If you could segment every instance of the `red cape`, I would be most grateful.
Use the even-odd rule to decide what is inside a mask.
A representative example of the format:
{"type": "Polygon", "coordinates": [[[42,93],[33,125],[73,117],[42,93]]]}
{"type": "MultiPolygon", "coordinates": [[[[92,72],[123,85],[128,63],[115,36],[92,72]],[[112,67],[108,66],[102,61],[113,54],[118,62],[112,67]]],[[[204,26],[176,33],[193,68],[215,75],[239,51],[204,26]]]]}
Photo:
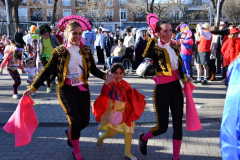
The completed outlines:
{"type": "MultiPolygon", "coordinates": [[[[143,112],[146,104],[146,101],[144,100],[145,96],[139,93],[136,89],[132,89],[130,85],[130,84],[123,80],[121,82],[121,86],[122,87],[117,87],[117,91],[119,94],[121,88],[121,91],[123,86],[123,97],[126,101],[126,105],[127,105],[125,112],[123,114],[123,122],[124,122],[129,126],[131,126],[131,122],[138,120],[143,112]]],[[[105,85],[103,85],[102,91],[98,98],[96,100],[93,105],[92,111],[96,118],[94,119],[98,122],[100,122],[100,119],[103,114],[108,106],[108,101],[111,100],[109,93],[111,89],[111,88],[105,85]],[[104,92],[107,93],[109,94],[104,94],[104,92]]]]}

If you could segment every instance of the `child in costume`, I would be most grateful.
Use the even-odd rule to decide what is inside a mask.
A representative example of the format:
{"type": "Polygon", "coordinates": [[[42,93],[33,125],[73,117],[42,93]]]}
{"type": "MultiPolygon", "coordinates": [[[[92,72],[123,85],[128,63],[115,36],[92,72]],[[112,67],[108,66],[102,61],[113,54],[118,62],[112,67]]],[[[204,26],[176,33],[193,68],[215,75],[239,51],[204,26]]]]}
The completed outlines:
{"type": "Polygon", "coordinates": [[[189,75],[190,77],[191,73],[190,66],[192,58],[193,53],[192,49],[194,42],[192,38],[191,39],[192,33],[190,29],[185,29],[185,30],[177,34],[176,39],[179,40],[184,33],[184,39],[180,40],[181,46],[181,52],[180,50],[182,60],[183,60],[184,65],[182,69],[184,73],[186,68],[187,75],[189,75]]]}
{"type": "Polygon", "coordinates": [[[22,71],[22,73],[25,73],[25,71],[21,64],[22,54],[23,49],[20,44],[17,43],[15,46],[14,50],[5,58],[1,65],[1,69],[0,74],[2,74],[2,72],[6,64],[7,64],[7,69],[9,74],[14,81],[13,88],[13,98],[16,99],[18,98],[18,93],[17,91],[18,87],[21,83],[21,79],[19,73],[17,69],[20,68],[22,71]]]}
{"type": "Polygon", "coordinates": [[[99,133],[97,144],[101,148],[104,139],[108,138],[112,138],[117,132],[125,135],[125,152],[124,157],[130,160],[136,160],[138,159],[131,154],[132,134],[134,133],[135,121],[139,119],[145,107],[146,103],[144,99],[145,96],[141,95],[136,89],[132,89],[129,83],[123,80],[124,72],[124,67],[120,64],[114,64],[111,69],[111,73],[115,76],[115,82],[111,81],[106,81],[103,86],[101,91],[101,95],[98,97],[93,106],[93,113],[96,117],[96,122],[101,122],[99,126],[100,126],[99,130],[102,129],[107,130],[103,133],[99,133]]]}
{"type": "MultiPolygon", "coordinates": [[[[36,71],[40,72],[42,68],[41,63],[42,62],[39,62],[38,67],[39,68],[34,67],[35,65],[35,61],[33,60],[29,60],[27,63],[27,64],[29,68],[26,68],[25,71],[28,75],[28,79],[27,82],[31,85],[36,78],[36,71]]],[[[30,94],[33,96],[35,96],[35,93],[30,94]]]]}

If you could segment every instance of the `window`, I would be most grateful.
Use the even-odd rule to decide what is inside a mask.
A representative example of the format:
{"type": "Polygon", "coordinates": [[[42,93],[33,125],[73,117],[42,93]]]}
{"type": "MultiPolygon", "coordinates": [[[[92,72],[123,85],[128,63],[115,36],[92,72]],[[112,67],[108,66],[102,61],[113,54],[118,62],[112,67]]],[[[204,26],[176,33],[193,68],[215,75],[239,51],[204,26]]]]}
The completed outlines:
{"type": "Polygon", "coordinates": [[[71,9],[63,9],[63,17],[70,16],[71,14],[71,9]]]}
{"type": "MultiPolygon", "coordinates": [[[[71,6],[71,1],[69,0],[62,0],[62,6],[71,6]]],[[[76,2],[77,2],[77,1],[76,0],[76,2]]]]}
{"type": "Polygon", "coordinates": [[[108,6],[113,6],[113,0],[105,0],[105,5],[108,6]]]}
{"type": "Polygon", "coordinates": [[[113,21],[113,12],[114,14],[113,9],[107,12],[106,22],[107,21],[113,21]]]}
{"type": "Polygon", "coordinates": [[[27,14],[28,16],[27,9],[28,8],[18,8],[18,14],[20,23],[22,21],[26,22],[24,21],[28,21],[28,17],[27,14]]]}
{"type": "Polygon", "coordinates": [[[126,0],[118,0],[120,1],[119,4],[122,5],[126,5],[126,0]]]}
{"type": "Polygon", "coordinates": [[[193,5],[202,5],[202,0],[193,0],[193,5]]]}
{"type": "Polygon", "coordinates": [[[52,17],[52,14],[53,10],[49,9],[47,9],[47,15],[48,17],[52,17]]]}
{"type": "Polygon", "coordinates": [[[121,9],[120,16],[121,20],[123,21],[127,21],[127,10],[125,9],[121,9]]]}
{"type": "Polygon", "coordinates": [[[48,4],[53,5],[53,0],[47,0],[47,2],[48,4]]]}
{"type": "Polygon", "coordinates": [[[2,20],[6,20],[6,13],[4,8],[0,8],[0,13],[1,17],[0,17],[2,20]]]}

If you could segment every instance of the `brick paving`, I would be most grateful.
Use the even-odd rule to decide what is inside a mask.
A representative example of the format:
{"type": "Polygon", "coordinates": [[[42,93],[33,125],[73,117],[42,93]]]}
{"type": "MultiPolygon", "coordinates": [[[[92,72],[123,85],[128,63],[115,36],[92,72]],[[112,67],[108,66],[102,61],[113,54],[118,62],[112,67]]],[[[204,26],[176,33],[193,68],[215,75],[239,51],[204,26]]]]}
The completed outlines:
{"type": "MultiPolygon", "coordinates": [[[[66,144],[66,138],[64,134],[64,128],[60,127],[38,127],[33,136],[32,142],[27,146],[16,148],[14,146],[14,136],[3,131],[1,126],[0,133],[0,160],[9,159],[52,159],[72,159],[71,151],[66,144]]],[[[185,130],[183,136],[184,136],[180,159],[202,159],[206,160],[221,159],[219,144],[219,133],[220,123],[210,123],[208,124],[203,124],[203,130],[196,132],[189,132],[185,130]]],[[[83,154],[84,160],[89,159],[89,160],[102,159],[118,160],[123,158],[124,144],[124,140],[123,135],[118,134],[113,138],[105,141],[105,143],[102,149],[97,148],[96,145],[97,127],[88,127],[82,132],[81,143],[81,149],[83,154]]],[[[202,107],[197,110],[201,119],[212,118],[221,118],[223,109],[226,91],[225,88],[220,81],[214,81],[205,86],[197,85],[193,93],[195,104],[202,107]]],[[[55,91],[51,94],[46,93],[46,87],[41,86],[33,99],[36,104],[34,108],[40,123],[46,122],[61,123],[68,123],[64,112],[59,104],[56,93],[55,91]]],[[[149,160],[160,159],[171,159],[172,153],[171,143],[172,129],[171,124],[167,133],[159,137],[157,137],[149,141],[149,151],[147,156],[141,156],[137,149],[137,132],[149,130],[149,127],[136,127],[135,133],[133,136],[132,154],[137,156],[138,159],[145,159],[149,160]]],[[[130,83],[133,88],[137,88],[139,92],[145,95],[145,99],[147,103],[144,113],[137,122],[156,122],[155,114],[152,107],[152,94],[154,86],[154,82],[149,78],[148,79],[140,78],[135,74],[129,74],[123,78],[130,83]]],[[[0,123],[6,123],[7,121],[14,111],[19,101],[12,98],[12,81],[5,69],[2,76],[0,74],[0,123]]],[[[91,76],[89,80],[91,95],[92,104],[99,94],[104,81],[91,76]]],[[[27,76],[22,74],[21,73],[22,83],[19,89],[19,95],[21,96],[27,86],[27,76]]],[[[91,112],[91,117],[90,122],[96,122],[91,112]]]]}
{"type": "MultiPolygon", "coordinates": [[[[65,160],[72,159],[71,148],[69,148],[66,142],[67,139],[64,130],[67,128],[55,127],[38,127],[33,136],[31,143],[26,146],[16,148],[14,145],[14,136],[0,129],[0,159],[3,160],[14,159],[49,160],[65,160]]],[[[202,130],[195,132],[186,131],[184,126],[183,135],[183,140],[180,155],[180,160],[221,160],[221,155],[219,145],[219,133],[220,123],[215,123],[207,124],[205,123],[202,130]]],[[[96,127],[87,127],[81,132],[80,147],[82,154],[84,160],[119,160],[123,159],[124,149],[124,135],[118,133],[112,138],[105,140],[101,149],[96,146],[98,132],[96,127]]],[[[148,154],[144,157],[138,150],[137,145],[138,143],[137,136],[139,132],[147,132],[151,127],[136,127],[135,132],[133,135],[133,140],[131,152],[134,155],[140,160],[170,160],[172,157],[172,126],[170,125],[167,133],[149,140],[148,145],[148,154]]]]}

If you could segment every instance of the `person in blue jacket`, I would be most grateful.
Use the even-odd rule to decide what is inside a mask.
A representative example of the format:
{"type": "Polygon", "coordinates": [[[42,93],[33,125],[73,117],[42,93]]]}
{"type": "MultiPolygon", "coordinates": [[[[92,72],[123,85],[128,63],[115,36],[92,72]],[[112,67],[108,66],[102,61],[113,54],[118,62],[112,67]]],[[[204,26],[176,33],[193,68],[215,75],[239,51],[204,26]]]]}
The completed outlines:
{"type": "Polygon", "coordinates": [[[229,66],[228,71],[228,87],[225,104],[223,113],[221,126],[220,133],[220,145],[221,149],[222,157],[223,160],[239,160],[240,158],[240,54],[237,59],[229,66]]]}
{"type": "MultiPolygon", "coordinates": [[[[82,36],[86,41],[85,40],[85,45],[89,46],[91,48],[93,55],[94,53],[94,43],[96,39],[96,33],[92,30],[86,30],[88,31],[84,31],[82,36]]],[[[90,20],[89,22],[91,25],[92,27],[92,23],[90,20]]]]}

